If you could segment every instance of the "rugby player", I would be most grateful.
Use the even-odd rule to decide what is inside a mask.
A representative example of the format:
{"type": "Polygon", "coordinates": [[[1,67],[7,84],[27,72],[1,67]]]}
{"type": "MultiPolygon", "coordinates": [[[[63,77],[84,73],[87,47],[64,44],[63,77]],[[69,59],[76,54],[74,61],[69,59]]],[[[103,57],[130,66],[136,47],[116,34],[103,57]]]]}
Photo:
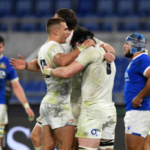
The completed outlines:
{"type": "Polygon", "coordinates": [[[126,108],[126,114],[124,119],[125,127],[125,132],[126,150],[149,150],[150,148],[150,135],[147,134],[150,130],[150,118],[149,120],[150,114],[150,59],[147,54],[146,43],[146,39],[143,34],[136,33],[132,33],[126,38],[124,46],[125,56],[132,59],[127,68],[125,72],[125,81],[124,96],[124,100],[126,108]]]}
{"type": "Polygon", "coordinates": [[[29,105],[24,92],[19,82],[19,80],[16,72],[9,63],[9,59],[2,54],[4,50],[5,46],[4,41],[4,39],[1,35],[0,37],[0,150],[2,150],[1,145],[2,138],[4,133],[4,125],[8,123],[7,110],[6,100],[5,95],[5,91],[6,81],[9,81],[11,83],[13,91],[16,96],[25,109],[26,112],[28,116],[30,121],[32,121],[34,118],[34,114],[32,110],[29,105]]]}
{"type": "MultiPolygon", "coordinates": [[[[66,40],[66,44],[62,44],[66,54],[72,51],[72,46],[71,48],[70,42],[72,37],[73,31],[76,27],[77,23],[77,19],[75,14],[72,10],[64,8],[57,11],[54,17],[60,17],[64,19],[65,19],[66,22],[69,30],[70,31],[70,35],[68,36],[66,40]]],[[[74,118],[74,124],[77,125],[77,121],[79,114],[80,111],[78,110],[80,109],[79,104],[77,105],[78,101],[80,104],[81,99],[80,96],[81,98],[81,73],[78,73],[73,79],[71,101],[72,111],[74,118]]],[[[22,70],[26,69],[30,71],[40,71],[40,69],[37,62],[37,59],[36,59],[31,62],[26,62],[24,58],[23,57],[19,55],[20,60],[12,59],[12,65],[16,66],[13,68],[17,69],[22,70]]],[[[39,117],[37,120],[37,123],[34,128],[31,134],[31,139],[36,150],[40,149],[41,145],[41,139],[40,135],[41,131],[41,120],[39,117]]],[[[112,47],[108,44],[98,40],[98,39],[95,38],[95,39],[99,45],[103,47],[107,52],[110,52],[108,51],[115,53],[115,52],[112,47]]],[[[63,66],[67,64],[68,59],[69,55],[67,55],[67,57],[61,55],[58,56],[60,57],[55,57],[59,62],[58,66],[63,66]]],[[[109,61],[113,61],[115,57],[110,53],[106,53],[108,54],[105,54],[105,59],[109,61]]]]}
{"type": "MultiPolygon", "coordinates": [[[[112,100],[112,91],[114,83],[114,79],[116,71],[116,67],[113,61],[111,64],[104,60],[105,50],[97,45],[96,48],[92,46],[85,50],[81,52],[74,62],[69,65],[65,67],[59,67],[55,69],[50,68],[46,65],[44,68],[43,74],[46,75],[59,78],[63,78],[67,79],[72,77],[79,72],[83,70],[82,84],[81,91],[82,98],[81,110],[77,126],[78,130],[76,136],[78,138],[79,146],[79,150],[95,150],[100,149],[113,150],[114,140],[116,121],[116,110],[114,104],[112,100]],[[100,147],[99,145],[100,142],[100,147]]],[[[94,34],[86,29],[79,27],[77,27],[74,31],[71,43],[74,49],[77,45],[81,45],[77,47],[83,49],[84,45],[82,44],[85,40],[89,38],[94,40],[94,34]]]]}

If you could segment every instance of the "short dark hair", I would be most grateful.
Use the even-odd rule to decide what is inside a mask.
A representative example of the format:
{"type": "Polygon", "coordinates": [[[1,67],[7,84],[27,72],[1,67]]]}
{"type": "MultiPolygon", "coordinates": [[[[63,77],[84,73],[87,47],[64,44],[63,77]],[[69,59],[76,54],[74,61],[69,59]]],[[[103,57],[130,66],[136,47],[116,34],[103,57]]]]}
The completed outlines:
{"type": "Polygon", "coordinates": [[[4,46],[4,39],[0,34],[0,43],[3,43],[4,46]]]}
{"type": "Polygon", "coordinates": [[[89,39],[93,39],[94,41],[93,36],[94,38],[94,33],[93,33],[90,31],[82,27],[80,27],[78,26],[74,31],[73,36],[71,40],[71,44],[74,49],[76,47],[76,43],[78,42],[82,44],[85,40],[89,39]]]}
{"type": "Polygon", "coordinates": [[[66,22],[63,18],[57,17],[59,18],[51,18],[47,21],[46,28],[46,32],[49,34],[51,32],[50,28],[55,25],[59,25],[60,23],[65,22],[66,24],[66,22]]]}
{"type": "Polygon", "coordinates": [[[60,17],[64,19],[65,20],[69,30],[74,30],[76,28],[77,24],[77,19],[75,14],[73,10],[65,8],[63,8],[58,10],[57,9],[56,14],[58,14],[58,17],[60,17]]]}

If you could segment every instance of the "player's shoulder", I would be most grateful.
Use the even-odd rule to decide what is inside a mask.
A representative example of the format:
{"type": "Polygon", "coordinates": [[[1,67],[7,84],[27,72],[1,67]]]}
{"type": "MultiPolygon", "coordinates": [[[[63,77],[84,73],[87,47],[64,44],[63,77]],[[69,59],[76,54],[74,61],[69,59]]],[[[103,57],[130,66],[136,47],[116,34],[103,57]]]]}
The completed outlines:
{"type": "Polygon", "coordinates": [[[150,62],[150,59],[148,55],[144,53],[139,55],[135,58],[135,62],[139,62],[146,61],[150,62]]]}
{"type": "Polygon", "coordinates": [[[2,57],[2,61],[4,61],[4,62],[9,64],[9,58],[3,55],[2,57]]]}
{"type": "Polygon", "coordinates": [[[3,55],[2,58],[8,61],[9,59],[9,58],[3,55]]]}

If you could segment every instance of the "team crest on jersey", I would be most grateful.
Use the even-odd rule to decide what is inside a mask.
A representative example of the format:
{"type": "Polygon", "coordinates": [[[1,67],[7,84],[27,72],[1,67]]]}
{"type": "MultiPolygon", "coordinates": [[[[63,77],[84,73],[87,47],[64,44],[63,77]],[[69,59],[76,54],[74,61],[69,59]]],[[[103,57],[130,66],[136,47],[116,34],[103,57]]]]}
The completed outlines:
{"type": "Polygon", "coordinates": [[[6,67],[5,63],[0,63],[0,68],[1,68],[5,69],[6,67]]]}

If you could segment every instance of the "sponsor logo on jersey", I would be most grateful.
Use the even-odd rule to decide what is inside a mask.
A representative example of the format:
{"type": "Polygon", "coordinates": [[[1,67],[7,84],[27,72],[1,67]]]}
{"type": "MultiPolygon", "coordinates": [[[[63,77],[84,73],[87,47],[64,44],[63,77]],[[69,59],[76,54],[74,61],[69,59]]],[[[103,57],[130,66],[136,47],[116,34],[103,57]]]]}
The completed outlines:
{"type": "Polygon", "coordinates": [[[127,72],[125,72],[125,81],[130,81],[129,77],[127,72]]]}
{"type": "Polygon", "coordinates": [[[2,71],[1,69],[0,74],[0,79],[5,79],[6,75],[5,71],[2,71]]]}
{"type": "Polygon", "coordinates": [[[6,67],[5,63],[0,63],[0,68],[5,69],[6,67]]]}

